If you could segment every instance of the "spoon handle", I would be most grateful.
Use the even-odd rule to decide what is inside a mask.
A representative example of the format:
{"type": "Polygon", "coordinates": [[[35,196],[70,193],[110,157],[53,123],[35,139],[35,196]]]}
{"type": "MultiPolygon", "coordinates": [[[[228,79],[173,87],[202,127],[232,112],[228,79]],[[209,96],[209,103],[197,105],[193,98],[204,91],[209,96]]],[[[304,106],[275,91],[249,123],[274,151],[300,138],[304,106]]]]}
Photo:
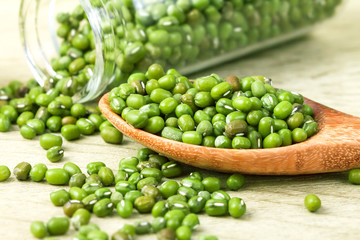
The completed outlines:
{"type": "MultiPolygon", "coordinates": [[[[316,154],[319,159],[313,159],[313,161],[318,161],[321,167],[324,172],[329,172],[349,170],[353,168],[360,167],[360,118],[347,114],[338,111],[315,102],[310,101],[309,104],[313,109],[315,113],[318,113],[315,119],[319,124],[321,131],[310,139],[309,144],[311,141],[311,152],[317,152],[316,154]]],[[[301,160],[299,160],[299,164],[301,165],[301,160]]]]}

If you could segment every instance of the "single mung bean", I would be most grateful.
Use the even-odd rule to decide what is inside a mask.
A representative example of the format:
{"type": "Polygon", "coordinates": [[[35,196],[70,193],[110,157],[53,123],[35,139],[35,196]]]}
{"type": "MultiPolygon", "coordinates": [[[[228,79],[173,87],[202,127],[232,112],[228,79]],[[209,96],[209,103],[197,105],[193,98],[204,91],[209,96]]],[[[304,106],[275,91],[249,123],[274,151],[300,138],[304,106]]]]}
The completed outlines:
{"type": "Polygon", "coordinates": [[[52,203],[56,206],[62,206],[70,200],[70,193],[63,189],[60,189],[55,191],[51,193],[50,194],[50,199],[52,203]]]}
{"type": "Polygon", "coordinates": [[[188,199],[189,199],[194,196],[198,194],[197,193],[196,190],[192,189],[192,188],[184,186],[180,186],[182,187],[179,187],[178,192],[178,194],[184,196],[188,199]]]}
{"type": "Polygon", "coordinates": [[[113,202],[114,206],[118,206],[117,205],[121,200],[123,200],[124,197],[123,196],[121,193],[114,191],[116,192],[112,192],[110,198],[111,201],[113,202]]]}
{"type": "MultiPolygon", "coordinates": [[[[36,132],[35,129],[25,124],[26,125],[23,125],[20,129],[20,134],[21,134],[23,138],[28,139],[32,139],[36,136],[36,132]]],[[[1,120],[1,115],[0,118],[1,120]]]]}
{"type": "Polygon", "coordinates": [[[304,115],[300,112],[295,112],[294,114],[287,118],[287,123],[290,130],[292,130],[296,128],[299,128],[302,124],[304,120],[304,115]]]}
{"type": "Polygon", "coordinates": [[[84,118],[81,118],[76,121],[76,125],[78,128],[81,134],[86,135],[91,135],[95,132],[96,128],[94,124],[88,119],[84,118]]]}
{"type": "Polygon", "coordinates": [[[61,117],[59,116],[51,116],[46,122],[46,126],[50,131],[55,132],[59,132],[62,126],[61,123],[61,117]]]}
{"type": "Polygon", "coordinates": [[[53,217],[46,223],[47,229],[50,235],[63,235],[68,231],[70,224],[70,222],[68,218],[64,217],[53,217]]]}
{"type": "Polygon", "coordinates": [[[142,196],[138,198],[137,198],[134,203],[135,208],[141,213],[147,213],[151,212],[152,207],[154,206],[155,202],[154,198],[150,196],[142,196]]]}
{"type": "Polygon", "coordinates": [[[245,179],[243,175],[239,174],[231,174],[233,175],[229,176],[226,182],[226,184],[227,188],[233,191],[237,191],[238,190],[244,185],[245,181],[245,179]]]}
{"type": "Polygon", "coordinates": [[[176,238],[180,240],[190,240],[191,238],[191,236],[192,232],[190,227],[185,225],[184,225],[180,226],[180,227],[176,229],[176,238]]]}
{"type": "Polygon", "coordinates": [[[161,198],[161,194],[158,188],[154,186],[150,185],[148,185],[144,186],[141,190],[141,192],[143,195],[153,197],[155,200],[156,201],[160,199],[161,198]]]}
{"type": "Polygon", "coordinates": [[[141,235],[150,233],[152,225],[148,221],[144,220],[140,220],[140,221],[135,222],[135,231],[137,235],[141,235]]]}
{"type": "Polygon", "coordinates": [[[3,165],[0,165],[0,182],[2,182],[8,179],[11,175],[11,173],[8,167],[3,165]]]}
{"type": "Polygon", "coordinates": [[[305,141],[307,138],[307,134],[305,130],[301,128],[296,128],[292,130],[292,138],[293,142],[297,143],[305,141]]]}
{"type": "Polygon", "coordinates": [[[211,198],[211,194],[207,191],[200,191],[198,194],[198,196],[200,196],[207,200],[209,200],[211,198]]]}
{"type": "Polygon", "coordinates": [[[81,173],[82,173],[81,169],[75,164],[70,162],[68,162],[64,164],[63,168],[69,175],[71,177],[76,174],[81,173]]]}
{"type": "Polygon", "coordinates": [[[156,153],[152,150],[147,148],[143,148],[139,150],[137,154],[137,157],[140,162],[143,161],[147,161],[149,157],[151,154],[155,154],[156,153]]]}
{"type": "Polygon", "coordinates": [[[62,125],[62,126],[72,124],[76,124],[77,120],[75,117],[71,116],[65,116],[67,117],[63,117],[61,121],[62,125]]]}
{"type": "Polygon", "coordinates": [[[80,118],[86,116],[87,112],[85,106],[83,104],[77,103],[73,105],[72,104],[71,111],[70,109],[71,114],[73,117],[80,118]]]}
{"type": "Polygon", "coordinates": [[[211,193],[216,191],[220,189],[221,185],[221,180],[215,177],[207,177],[202,180],[202,184],[204,185],[204,189],[209,192],[211,193]]]}
{"type": "Polygon", "coordinates": [[[146,168],[141,171],[141,175],[145,178],[150,177],[154,177],[157,181],[161,181],[162,177],[162,175],[161,170],[160,170],[156,168],[146,168]]]}
{"type": "Polygon", "coordinates": [[[221,216],[226,215],[226,214],[228,211],[228,201],[225,199],[211,199],[207,201],[205,205],[205,212],[210,216],[221,216]]]}
{"type": "Polygon", "coordinates": [[[155,217],[154,220],[153,220],[151,225],[152,229],[153,232],[156,233],[160,231],[165,228],[166,228],[166,221],[164,217],[155,217]]]}
{"type": "Polygon", "coordinates": [[[349,171],[348,175],[348,179],[350,183],[358,185],[359,183],[360,185],[360,169],[353,169],[349,171]]]}
{"type": "Polygon", "coordinates": [[[45,177],[46,180],[49,184],[54,185],[64,185],[68,184],[70,177],[68,173],[63,169],[59,168],[53,168],[55,169],[51,169],[47,170],[45,177]]]}
{"type": "Polygon", "coordinates": [[[214,199],[224,199],[228,201],[230,200],[230,195],[226,192],[222,190],[217,190],[219,191],[216,191],[211,194],[211,198],[214,199]]]}
{"type": "Polygon", "coordinates": [[[250,149],[251,147],[251,142],[249,138],[245,137],[234,137],[232,140],[232,148],[237,149],[250,149]]]}
{"type": "Polygon", "coordinates": [[[153,162],[156,163],[161,166],[169,161],[169,159],[167,157],[159,155],[153,154],[149,156],[149,162],[153,162]]]}
{"type": "Polygon", "coordinates": [[[21,162],[14,168],[13,172],[16,178],[21,181],[27,180],[29,177],[30,172],[32,167],[31,166],[29,163],[25,162],[21,162]]]}
{"type": "Polygon", "coordinates": [[[104,127],[113,127],[112,123],[106,120],[107,121],[105,121],[102,123],[101,124],[99,127],[99,131],[101,132],[104,127]]]}
{"type": "Polygon", "coordinates": [[[85,207],[85,206],[81,201],[77,200],[71,200],[69,201],[63,205],[63,211],[65,215],[71,218],[76,211],[77,210],[85,207]]]}
{"type": "Polygon", "coordinates": [[[64,151],[62,147],[60,146],[54,146],[50,148],[49,148],[46,155],[48,160],[51,162],[56,162],[60,161],[63,157],[64,155],[64,151]]]}
{"type": "Polygon", "coordinates": [[[81,133],[79,127],[75,125],[71,124],[67,125],[66,125],[61,128],[61,134],[66,140],[70,141],[75,140],[80,138],[81,133]]]}
{"type": "Polygon", "coordinates": [[[97,184],[102,185],[101,180],[98,174],[96,173],[94,173],[90,175],[86,178],[86,183],[99,183],[97,184]]]}
{"type": "Polygon", "coordinates": [[[120,181],[126,181],[128,178],[128,173],[124,172],[126,171],[118,170],[115,176],[115,183],[118,183],[120,181]]]}
{"type": "Polygon", "coordinates": [[[135,229],[134,225],[130,224],[124,224],[120,230],[125,233],[129,235],[129,236],[133,238],[134,237],[136,232],[135,233],[135,229]]]}
{"type": "Polygon", "coordinates": [[[163,176],[168,178],[172,178],[180,176],[182,173],[182,169],[179,163],[171,161],[166,163],[161,166],[161,171],[163,176]]]}
{"type": "Polygon", "coordinates": [[[126,115],[126,119],[125,119],[127,123],[131,124],[134,128],[141,128],[145,127],[148,121],[148,116],[147,114],[142,112],[138,110],[130,110],[126,115]]]}
{"type": "Polygon", "coordinates": [[[189,206],[187,202],[188,201],[177,201],[173,200],[175,201],[168,201],[167,203],[170,210],[174,210],[177,209],[182,211],[186,214],[188,214],[190,211],[189,206]]]}
{"type": "Polygon", "coordinates": [[[101,136],[103,140],[107,143],[114,144],[121,144],[123,140],[123,135],[120,131],[115,128],[111,126],[107,126],[103,128],[102,128],[101,132],[101,136]]]}
{"type": "Polygon", "coordinates": [[[16,107],[14,107],[10,105],[5,105],[0,108],[0,114],[2,114],[8,117],[11,122],[16,122],[16,121],[18,117],[18,113],[15,108],[16,107]]]}
{"type": "Polygon", "coordinates": [[[43,134],[40,138],[40,144],[43,149],[47,150],[51,148],[56,146],[60,146],[61,148],[62,142],[62,138],[53,134],[43,134]]]}
{"type": "MultiPolygon", "coordinates": [[[[11,127],[11,122],[7,115],[1,114],[0,115],[0,132],[5,132],[9,131],[11,127]]],[[[32,136],[31,132],[29,133],[27,133],[27,131],[23,129],[23,131],[21,131],[21,134],[24,138],[31,139],[35,136],[32,136]],[[30,138],[27,138],[28,137],[30,138]]],[[[22,127],[21,128],[22,130],[22,127]]]]}
{"type": "Polygon", "coordinates": [[[124,164],[120,166],[119,169],[120,170],[126,172],[130,177],[133,174],[138,172],[138,168],[136,166],[129,164],[124,164]]]}
{"type": "Polygon", "coordinates": [[[159,190],[161,194],[164,198],[168,198],[176,194],[178,190],[179,186],[180,187],[177,181],[173,180],[171,180],[164,182],[159,188],[159,190]]]}
{"type": "Polygon", "coordinates": [[[162,130],[161,135],[162,137],[173,140],[178,141],[182,141],[182,137],[183,133],[180,129],[173,127],[169,127],[167,126],[162,130]]]}
{"type": "Polygon", "coordinates": [[[176,238],[175,230],[174,230],[170,228],[165,228],[161,230],[157,233],[157,239],[160,240],[175,240],[176,238]]]}
{"type": "Polygon", "coordinates": [[[83,189],[85,190],[87,194],[91,194],[95,193],[95,191],[103,187],[102,183],[96,182],[87,182],[82,186],[82,190],[83,189]]]}
{"type": "Polygon", "coordinates": [[[103,167],[99,170],[98,174],[103,185],[105,186],[109,186],[113,184],[115,179],[115,177],[111,169],[107,167],[103,167]]]}
{"type": "Polygon", "coordinates": [[[202,182],[200,180],[193,178],[188,177],[181,180],[181,182],[182,186],[189,187],[193,189],[198,192],[204,190],[204,186],[202,182]]]}
{"type": "Polygon", "coordinates": [[[197,215],[193,213],[189,213],[191,214],[186,215],[182,222],[183,227],[184,226],[188,226],[191,230],[195,230],[199,225],[200,223],[199,219],[197,215]]]}
{"type": "Polygon", "coordinates": [[[45,176],[46,172],[48,169],[46,165],[41,163],[34,165],[30,171],[29,175],[31,180],[35,182],[39,182],[43,180],[45,176]]]}
{"type": "Polygon", "coordinates": [[[273,111],[273,115],[278,119],[285,119],[292,113],[293,107],[291,103],[287,101],[282,101],[276,105],[273,111]]]}
{"type": "Polygon", "coordinates": [[[316,122],[312,121],[308,122],[305,122],[302,127],[303,131],[304,129],[306,133],[308,138],[314,135],[319,131],[318,124],[316,122]]]}
{"type": "Polygon", "coordinates": [[[282,140],[281,136],[277,133],[271,133],[264,138],[263,143],[263,147],[266,148],[271,148],[280,147],[282,144],[282,140]]]}
{"type": "Polygon", "coordinates": [[[198,179],[200,181],[202,181],[203,177],[202,177],[201,173],[197,172],[192,172],[189,174],[189,178],[198,179]]]}
{"type": "Polygon", "coordinates": [[[194,213],[198,213],[202,211],[204,208],[207,200],[211,198],[209,197],[208,199],[198,195],[197,196],[193,196],[193,197],[189,199],[188,204],[190,212],[194,213]]]}
{"type": "Polygon", "coordinates": [[[86,225],[89,223],[91,217],[91,213],[88,210],[84,209],[78,209],[73,215],[71,219],[71,222],[73,226],[77,231],[81,226],[86,225]]]}
{"type": "Polygon", "coordinates": [[[321,201],[319,197],[313,194],[310,194],[305,197],[304,202],[305,207],[311,212],[314,212],[318,210],[321,206],[321,201]]]}
{"type": "Polygon", "coordinates": [[[202,137],[201,133],[200,133],[196,131],[187,131],[182,134],[182,142],[190,144],[199,145],[202,143],[202,137]]]}
{"type": "Polygon", "coordinates": [[[129,182],[135,185],[144,177],[138,172],[136,172],[132,174],[128,179],[129,182]]]}
{"type": "Polygon", "coordinates": [[[242,198],[234,197],[230,199],[228,203],[228,209],[229,213],[232,217],[237,218],[241,217],[246,211],[246,205],[242,198]]]}
{"type": "Polygon", "coordinates": [[[155,217],[163,217],[169,209],[168,208],[168,204],[164,201],[159,201],[157,202],[156,202],[152,208],[151,212],[154,218],[155,217]]]}
{"type": "Polygon", "coordinates": [[[214,142],[216,148],[232,148],[232,142],[230,138],[226,136],[222,135],[218,136],[217,136],[215,140],[215,144],[214,142]]]}
{"type": "Polygon", "coordinates": [[[127,218],[131,216],[133,211],[133,205],[131,201],[123,199],[117,205],[117,211],[119,215],[123,218],[127,218]]]}
{"type": "Polygon", "coordinates": [[[119,192],[123,195],[124,195],[128,192],[132,190],[136,190],[136,189],[135,185],[127,181],[118,181],[115,186],[115,190],[118,192],[119,192]]]}
{"type": "Polygon", "coordinates": [[[88,195],[85,190],[79,187],[71,187],[69,190],[70,198],[73,200],[78,200],[80,201],[88,195]]]}
{"type": "Polygon", "coordinates": [[[48,235],[48,231],[46,226],[45,225],[42,221],[33,221],[30,226],[30,230],[33,236],[37,238],[43,238],[48,235]]]}
{"type": "Polygon", "coordinates": [[[104,217],[110,215],[114,208],[114,205],[110,199],[106,198],[100,200],[96,203],[95,204],[93,208],[93,213],[98,217],[104,217]]]}
{"type": "Polygon", "coordinates": [[[81,173],[77,173],[73,175],[70,178],[69,183],[69,187],[81,187],[85,184],[86,178],[85,174],[81,173]]]}

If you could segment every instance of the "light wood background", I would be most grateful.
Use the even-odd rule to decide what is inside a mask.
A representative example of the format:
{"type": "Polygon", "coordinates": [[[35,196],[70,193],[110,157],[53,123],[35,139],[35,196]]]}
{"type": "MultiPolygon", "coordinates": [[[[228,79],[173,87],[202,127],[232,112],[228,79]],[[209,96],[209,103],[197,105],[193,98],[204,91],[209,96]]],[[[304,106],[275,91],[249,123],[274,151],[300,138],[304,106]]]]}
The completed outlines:
{"type": "MultiPolygon", "coordinates": [[[[242,197],[249,208],[243,218],[237,220],[230,217],[220,218],[201,216],[201,224],[194,236],[201,234],[215,234],[221,239],[359,239],[360,186],[348,184],[346,172],[305,176],[283,177],[259,176],[247,176],[246,186],[237,192],[230,192],[232,196],[242,197]],[[322,208],[316,213],[310,213],[303,207],[303,199],[309,193],[316,193],[322,199],[322,208]]],[[[335,18],[320,25],[307,37],[300,40],[204,71],[196,75],[201,75],[215,72],[223,76],[233,74],[242,76],[259,74],[271,77],[277,87],[299,91],[305,96],[344,112],[360,117],[360,29],[358,24],[360,20],[360,2],[356,0],[348,0],[335,18]]],[[[70,143],[64,143],[66,157],[59,163],[49,163],[37,140],[29,141],[23,139],[14,127],[10,133],[0,133],[0,165],[7,165],[11,170],[18,162],[25,161],[34,164],[41,162],[47,164],[49,168],[58,167],[69,161],[76,163],[84,170],[87,164],[92,161],[103,161],[115,171],[121,158],[135,155],[140,146],[127,138],[121,146],[106,145],[98,135],[89,137],[70,143]]],[[[49,199],[49,193],[58,188],[44,183],[18,182],[13,176],[8,180],[0,184],[0,239],[14,240],[33,239],[29,232],[30,222],[34,220],[47,221],[51,216],[62,215],[62,209],[53,207],[49,199]]],[[[17,27],[17,18],[19,1],[1,0],[0,15],[0,84],[5,86],[11,79],[27,80],[31,75],[26,65],[20,44],[17,27]]],[[[102,229],[110,234],[117,230],[126,222],[132,222],[136,219],[152,217],[136,214],[126,221],[115,215],[102,219],[93,217],[91,221],[100,225],[102,229]]],[[[74,232],[72,228],[68,234],[60,239],[70,239],[74,232]]],[[[138,239],[156,239],[152,234],[138,239]]],[[[224,178],[225,174],[207,173],[224,178]]]]}

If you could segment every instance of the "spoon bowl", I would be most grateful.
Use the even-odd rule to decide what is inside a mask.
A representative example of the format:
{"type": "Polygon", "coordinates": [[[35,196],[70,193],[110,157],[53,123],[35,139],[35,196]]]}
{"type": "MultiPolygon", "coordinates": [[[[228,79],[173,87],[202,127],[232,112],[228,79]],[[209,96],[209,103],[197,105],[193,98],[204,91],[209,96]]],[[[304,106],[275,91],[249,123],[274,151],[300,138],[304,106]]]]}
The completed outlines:
{"type": "Polygon", "coordinates": [[[234,172],[263,175],[296,175],[343,171],[358,167],[360,167],[360,118],[340,112],[313,101],[305,98],[305,103],[310,105],[314,112],[315,120],[319,125],[319,132],[306,141],[288,146],[268,149],[233,149],[213,148],[183,143],[161,137],[133,127],[111,110],[108,98],[109,94],[105,94],[101,99],[99,103],[100,110],[111,123],[126,136],[147,147],[170,158],[186,164],[205,169],[221,172],[234,172]]]}

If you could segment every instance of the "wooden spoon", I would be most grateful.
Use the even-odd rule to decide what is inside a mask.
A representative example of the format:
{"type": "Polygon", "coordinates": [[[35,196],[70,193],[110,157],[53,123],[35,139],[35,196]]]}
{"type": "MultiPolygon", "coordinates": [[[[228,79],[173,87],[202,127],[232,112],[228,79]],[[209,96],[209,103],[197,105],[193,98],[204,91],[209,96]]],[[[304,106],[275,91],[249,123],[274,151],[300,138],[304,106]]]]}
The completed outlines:
{"type": "Polygon", "coordinates": [[[167,139],[161,137],[133,127],[125,122],[120,116],[111,110],[108,99],[108,93],[100,99],[99,106],[101,111],[114,126],[127,136],[141,144],[172,159],[197,167],[222,172],[235,172],[264,175],[291,175],[320,173],[342,171],[348,170],[356,167],[360,167],[360,118],[349,115],[335,110],[305,98],[305,102],[311,106],[315,115],[315,119],[319,125],[319,132],[304,142],[289,146],[269,149],[251,149],[246,150],[232,149],[212,148],[188,144],[167,139]]]}

